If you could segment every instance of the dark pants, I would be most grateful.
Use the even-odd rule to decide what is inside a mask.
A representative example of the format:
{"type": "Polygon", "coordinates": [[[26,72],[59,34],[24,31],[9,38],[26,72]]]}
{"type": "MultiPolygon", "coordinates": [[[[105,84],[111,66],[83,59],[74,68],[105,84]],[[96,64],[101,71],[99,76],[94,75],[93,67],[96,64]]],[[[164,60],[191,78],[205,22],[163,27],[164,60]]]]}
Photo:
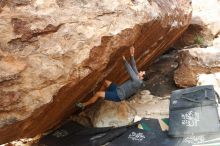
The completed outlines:
{"type": "Polygon", "coordinates": [[[111,100],[109,101],[120,102],[121,101],[117,93],[117,89],[116,91],[117,87],[117,84],[113,83],[111,83],[105,92],[105,100],[111,100]]]}

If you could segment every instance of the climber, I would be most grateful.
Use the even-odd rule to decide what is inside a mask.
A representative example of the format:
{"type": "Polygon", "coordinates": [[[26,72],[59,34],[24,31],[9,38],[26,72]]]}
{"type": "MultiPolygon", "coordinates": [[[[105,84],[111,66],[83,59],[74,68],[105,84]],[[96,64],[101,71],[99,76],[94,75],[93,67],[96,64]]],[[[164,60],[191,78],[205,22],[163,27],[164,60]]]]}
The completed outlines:
{"type": "Polygon", "coordinates": [[[138,91],[138,90],[143,84],[143,80],[145,75],[145,71],[142,71],[138,72],[135,61],[134,56],[134,49],[133,45],[130,49],[131,61],[131,65],[129,64],[124,56],[122,57],[127,71],[131,78],[127,81],[120,85],[118,85],[108,80],[105,80],[103,85],[101,86],[100,91],[99,91],[90,99],[86,102],[82,103],[80,102],[76,103],[76,107],[83,109],[87,106],[96,102],[99,98],[112,101],[119,102],[126,99],[138,91]]]}

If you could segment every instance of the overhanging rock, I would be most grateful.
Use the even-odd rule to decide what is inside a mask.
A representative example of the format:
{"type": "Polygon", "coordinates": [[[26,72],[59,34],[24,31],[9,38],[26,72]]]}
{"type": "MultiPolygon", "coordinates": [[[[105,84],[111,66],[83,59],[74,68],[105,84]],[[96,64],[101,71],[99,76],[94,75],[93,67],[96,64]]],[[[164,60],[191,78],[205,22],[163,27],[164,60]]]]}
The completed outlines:
{"type": "Polygon", "coordinates": [[[0,4],[0,77],[0,143],[3,143],[24,137],[31,137],[43,132],[53,127],[72,112],[74,103],[78,100],[82,100],[94,90],[105,77],[119,83],[127,79],[121,59],[122,54],[128,55],[130,46],[134,44],[136,51],[135,55],[139,69],[140,68],[147,65],[159,55],[165,51],[181,34],[189,25],[191,18],[191,5],[189,0],[159,0],[155,1],[147,0],[133,1],[111,0],[106,1],[86,0],[81,1],[55,0],[39,1],[41,0],[8,1],[2,0],[0,4]]]}

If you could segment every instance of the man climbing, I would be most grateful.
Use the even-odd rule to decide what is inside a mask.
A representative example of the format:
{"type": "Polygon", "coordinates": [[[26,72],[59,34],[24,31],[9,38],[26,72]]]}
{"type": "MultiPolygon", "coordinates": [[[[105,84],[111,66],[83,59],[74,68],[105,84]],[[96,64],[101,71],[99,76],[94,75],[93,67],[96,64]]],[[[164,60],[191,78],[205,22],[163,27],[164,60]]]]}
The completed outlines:
{"type": "Polygon", "coordinates": [[[90,99],[86,102],[82,103],[79,102],[75,105],[79,108],[83,109],[87,106],[96,102],[99,98],[112,101],[119,102],[126,99],[138,91],[138,89],[142,86],[144,77],[145,75],[145,71],[142,71],[138,72],[136,65],[136,63],[134,57],[134,48],[133,45],[130,49],[131,61],[131,65],[129,64],[124,56],[122,57],[124,61],[125,66],[127,71],[130,76],[130,79],[122,84],[118,86],[118,85],[108,80],[105,80],[103,85],[101,86],[100,91],[99,91],[90,99]]]}

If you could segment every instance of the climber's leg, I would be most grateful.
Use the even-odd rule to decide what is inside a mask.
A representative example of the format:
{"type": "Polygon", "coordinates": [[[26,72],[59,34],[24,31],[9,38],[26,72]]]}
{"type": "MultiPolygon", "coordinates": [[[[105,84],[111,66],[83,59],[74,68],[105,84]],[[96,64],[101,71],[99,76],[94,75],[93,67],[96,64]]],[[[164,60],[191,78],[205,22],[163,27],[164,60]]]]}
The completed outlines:
{"type": "Polygon", "coordinates": [[[99,99],[104,99],[105,95],[105,92],[101,91],[98,92],[91,98],[86,102],[82,103],[77,103],[76,106],[83,109],[87,106],[93,104],[94,103],[99,99]]]}

